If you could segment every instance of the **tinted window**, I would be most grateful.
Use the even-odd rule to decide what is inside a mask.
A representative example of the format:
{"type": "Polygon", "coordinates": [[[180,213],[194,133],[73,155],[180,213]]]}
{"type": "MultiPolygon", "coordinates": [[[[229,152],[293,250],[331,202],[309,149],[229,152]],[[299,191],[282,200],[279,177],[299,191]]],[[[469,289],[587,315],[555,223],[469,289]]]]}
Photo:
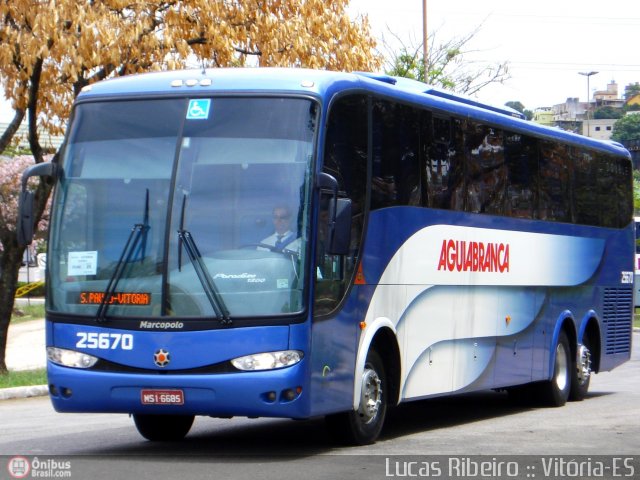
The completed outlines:
{"type": "Polygon", "coordinates": [[[371,209],[375,209],[399,205],[418,205],[420,201],[419,163],[421,115],[418,109],[377,99],[373,106],[373,125],[372,140],[373,144],[372,161],[371,209]]]}
{"type": "Polygon", "coordinates": [[[318,224],[316,252],[315,315],[329,314],[341,301],[354,274],[357,263],[363,229],[366,191],[368,148],[368,99],[362,96],[351,96],[339,100],[332,106],[328,122],[323,171],[331,175],[337,180],[340,196],[351,199],[352,205],[351,234],[349,252],[345,255],[332,255],[327,252],[329,197],[321,194],[318,224]]]}

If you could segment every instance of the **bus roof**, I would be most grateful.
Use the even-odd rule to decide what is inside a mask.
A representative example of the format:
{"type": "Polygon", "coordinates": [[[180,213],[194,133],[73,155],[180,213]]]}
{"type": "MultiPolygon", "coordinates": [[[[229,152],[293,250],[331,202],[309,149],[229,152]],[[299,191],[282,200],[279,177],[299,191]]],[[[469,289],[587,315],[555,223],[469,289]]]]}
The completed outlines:
{"type": "Polygon", "coordinates": [[[156,72],[125,76],[96,83],[84,88],[76,102],[99,98],[112,98],[171,95],[182,96],[197,96],[223,93],[267,93],[308,94],[328,100],[340,91],[366,91],[408,103],[421,105],[438,113],[473,119],[490,125],[533,136],[592,148],[630,157],[622,145],[612,142],[598,140],[525,120],[522,114],[506,106],[496,106],[462,95],[434,87],[415,80],[367,72],[346,73],[295,68],[215,68],[156,72]]]}

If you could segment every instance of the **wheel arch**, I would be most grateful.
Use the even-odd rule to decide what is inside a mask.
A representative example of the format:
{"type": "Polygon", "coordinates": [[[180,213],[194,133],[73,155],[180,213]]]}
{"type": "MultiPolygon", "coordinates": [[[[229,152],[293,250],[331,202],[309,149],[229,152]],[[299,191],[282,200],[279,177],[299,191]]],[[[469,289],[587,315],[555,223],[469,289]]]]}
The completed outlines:
{"type": "Polygon", "coordinates": [[[397,338],[395,327],[389,319],[385,318],[378,318],[372,324],[367,326],[359,343],[359,348],[356,361],[353,404],[355,411],[359,408],[361,384],[362,376],[368,352],[373,349],[379,354],[384,364],[388,387],[388,394],[387,399],[389,405],[396,405],[399,400],[401,372],[402,368],[400,351],[397,338]]]}
{"type": "Polygon", "coordinates": [[[585,319],[582,323],[578,337],[581,344],[586,336],[590,341],[590,349],[593,372],[598,373],[600,369],[602,337],[601,329],[595,312],[591,311],[585,316],[585,319]]]}

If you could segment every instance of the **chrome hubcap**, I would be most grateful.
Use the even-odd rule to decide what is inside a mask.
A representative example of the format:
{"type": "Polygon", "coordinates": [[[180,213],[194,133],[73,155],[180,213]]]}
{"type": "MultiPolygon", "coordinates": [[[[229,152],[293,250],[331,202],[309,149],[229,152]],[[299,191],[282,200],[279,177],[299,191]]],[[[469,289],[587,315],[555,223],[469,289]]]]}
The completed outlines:
{"type": "Polygon", "coordinates": [[[557,347],[556,353],[555,366],[555,381],[557,386],[559,390],[564,391],[567,386],[568,382],[568,378],[567,357],[565,349],[563,344],[559,343],[557,347]]]}
{"type": "Polygon", "coordinates": [[[369,423],[375,419],[378,413],[382,400],[382,383],[378,375],[373,369],[365,368],[362,379],[362,383],[360,405],[358,413],[365,423],[369,423]]]}
{"type": "Polygon", "coordinates": [[[592,371],[591,368],[591,354],[588,348],[584,345],[580,345],[578,350],[577,361],[577,377],[580,385],[584,385],[588,381],[592,371]]]}

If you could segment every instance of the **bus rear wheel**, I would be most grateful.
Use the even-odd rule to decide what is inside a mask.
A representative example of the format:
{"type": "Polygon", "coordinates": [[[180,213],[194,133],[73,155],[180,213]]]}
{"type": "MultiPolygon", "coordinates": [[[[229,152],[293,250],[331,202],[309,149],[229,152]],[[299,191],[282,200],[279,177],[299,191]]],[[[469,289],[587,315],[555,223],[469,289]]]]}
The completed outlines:
{"type": "Polygon", "coordinates": [[[160,415],[134,414],[133,419],[138,432],[145,438],[151,441],[178,441],[183,439],[189,431],[193,423],[194,419],[194,415],[160,415]]]}
{"type": "Polygon", "coordinates": [[[588,391],[592,374],[591,345],[590,338],[585,335],[581,345],[578,345],[578,350],[576,358],[576,365],[573,371],[569,400],[576,401],[580,401],[584,399],[588,391]]]}
{"type": "Polygon", "coordinates": [[[354,445],[364,445],[374,443],[381,432],[386,414],[387,404],[386,390],[387,386],[386,374],[382,360],[374,349],[368,353],[362,377],[362,384],[360,394],[360,404],[358,410],[330,415],[326,417],[326,422],[333,439],[339,442],[354,445]]]}

